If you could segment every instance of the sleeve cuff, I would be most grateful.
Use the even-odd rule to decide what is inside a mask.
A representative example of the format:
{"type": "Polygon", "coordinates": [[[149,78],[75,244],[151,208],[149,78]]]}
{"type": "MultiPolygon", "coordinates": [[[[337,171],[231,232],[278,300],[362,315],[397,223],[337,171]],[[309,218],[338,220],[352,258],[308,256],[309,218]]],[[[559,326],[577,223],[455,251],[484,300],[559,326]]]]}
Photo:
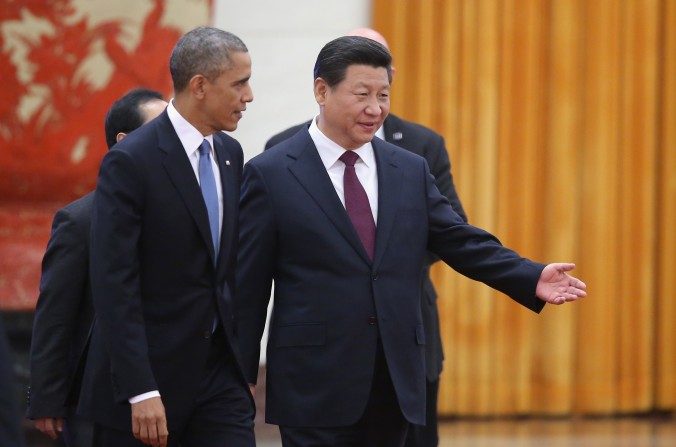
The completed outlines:
{"type": "Polygon", "coordinates": [[[128,400],[130,404],[134,404],[154,397],[160,397],[160,392],[156,390],[154,391],[147,392],[130,398],[128,400]]]}

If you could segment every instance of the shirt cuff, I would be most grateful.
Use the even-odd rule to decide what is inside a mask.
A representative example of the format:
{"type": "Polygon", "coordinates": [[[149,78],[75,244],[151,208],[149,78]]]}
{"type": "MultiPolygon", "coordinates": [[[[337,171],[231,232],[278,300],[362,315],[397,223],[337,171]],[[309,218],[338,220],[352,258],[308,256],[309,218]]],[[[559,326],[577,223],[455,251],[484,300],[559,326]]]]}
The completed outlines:
{"type": "Polygon", "coordinates": [[[156,390],[154,391],[147,392],[130,398],[128,400],[130,404],[134,404],[155,397],[160,397],[160,392],[156,390]]]}

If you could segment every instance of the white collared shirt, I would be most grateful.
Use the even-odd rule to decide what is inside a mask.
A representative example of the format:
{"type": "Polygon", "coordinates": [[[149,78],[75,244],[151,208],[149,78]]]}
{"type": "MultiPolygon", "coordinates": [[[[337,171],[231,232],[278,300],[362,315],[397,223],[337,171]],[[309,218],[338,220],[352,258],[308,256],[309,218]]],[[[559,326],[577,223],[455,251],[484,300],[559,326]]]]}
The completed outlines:
{"type": "Polygon", "coordinates": [[[173,104],[173,98],[167,108],[167,114],[181,142],[190,162],[196,177],[198,184],[200,183],[199,174],[199,148],[204,138],[208,141],[211,147],[211,163],[217,190],[219,209],[219,234],[221,234],[223,217],[223,201],[221,177],[214,148],[213,135],[204,136],[178,112],[173,104]]]}
{"type": "MultiPolygon", "coordinates": [[[[345,205],[343,178],[345,165],[339,158],[346,150],[326,136],[318,127],[316,123],[318,117],[314,117],[309,128],[309,133],[318,151],[320,157],[342,204],[345,205]]],[[[378,191],[377,168],[374,154],[372,144],[369,142],[352,151],[360,156],[355,165],[355,172],[367,195],[374,219],[374,221],[377,225],[378,199],[378,191]]]]}

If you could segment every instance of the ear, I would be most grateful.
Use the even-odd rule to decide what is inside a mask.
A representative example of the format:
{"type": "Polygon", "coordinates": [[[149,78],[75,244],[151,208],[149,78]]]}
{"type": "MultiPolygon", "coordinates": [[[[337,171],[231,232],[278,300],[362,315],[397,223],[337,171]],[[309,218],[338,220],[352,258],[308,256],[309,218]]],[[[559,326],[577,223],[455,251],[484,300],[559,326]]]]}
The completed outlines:
{"type": "Polygon", "coordinates": [[[119,132],[116,136],[116,142],[118,142],[118,143],[122,140],[127,136],[127,133],[121,132],[119,132]]]}
{"type": "Polygon", "coordinates": [[[314,80],[314,95],[317,103],[321,106],[325,104],[327,93],[330,88],[326,82],[326,81],[319,77],[314,80]]]}
{"type": "Polygon", "coordinates": [[[390,84],[392,84],[394,80],[395,76],[395,72],[396,72],[395,68],[392,64],[390,68],[391,74],[391,78],[390,84]]]}
{"type": "Polygon", "coordinates": [[[193,96],[201,100],[205,95],[206,85],[208,81],[204,75],[198,74],[191,78],[188,84],[188,88],[193,96]]]}

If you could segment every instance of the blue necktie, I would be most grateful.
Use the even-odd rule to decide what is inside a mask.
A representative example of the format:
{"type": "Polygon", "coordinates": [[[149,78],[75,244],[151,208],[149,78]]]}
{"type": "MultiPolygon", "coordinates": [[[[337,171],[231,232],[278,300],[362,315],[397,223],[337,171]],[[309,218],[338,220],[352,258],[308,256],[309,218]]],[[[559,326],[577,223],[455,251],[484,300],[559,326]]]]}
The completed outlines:
{"type": "Polygon", "coordinates": [[[211,162],[211,147],[208,141],[204,139],[199,148],[199,163],[198,170],[201,190],[208,214],[209,224],[214,246],[214,252],[216,256],[218,255],[219,239],[219,207],[216,183],[211,162]]]}

